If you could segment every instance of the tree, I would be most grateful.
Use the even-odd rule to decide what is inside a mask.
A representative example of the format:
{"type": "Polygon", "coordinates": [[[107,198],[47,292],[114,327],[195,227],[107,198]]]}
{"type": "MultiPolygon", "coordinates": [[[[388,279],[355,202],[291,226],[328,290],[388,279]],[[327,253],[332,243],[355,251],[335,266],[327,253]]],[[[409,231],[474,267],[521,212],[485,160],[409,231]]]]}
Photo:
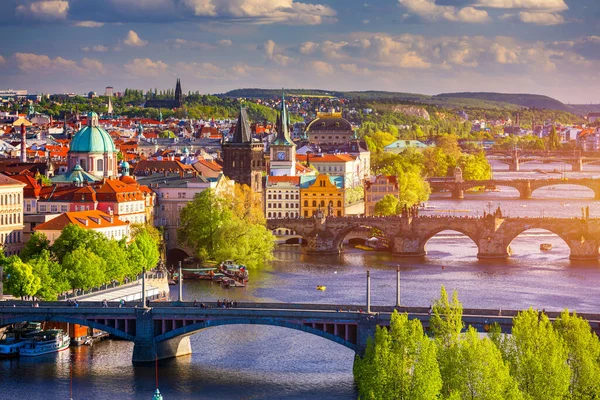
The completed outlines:
{"type": "Polygon", "coordinates": [[[233,217],[226,221],[217,231],[215,235],[215,240],[216,246],[214,256],[215,260],[221,260],[230,259],[244,264],[249,267],[256,267],[272,259],[272,253],[274,246],[274,240],[272,232],[266,229],[264,225],[246,223],[243,219],[233,217]]]}
{"type": "Polygon", "coordinates": [[[458,166],[461,168],[464,180],[486,180],[491,179],[492,168],[485,156],[485,152],[480,152],[474,155],[472,154],[464,154],[460,156],[457,162],[458,166]]]}
{"type": "Polygon", "coordinates": [[[476,330],[471,326],[458,342],[458,347],[456,365],[454,369],[456,375],[454,381],[457,386],[451,389],[453,394],[459,393],[461,398],[467,400],[483,399],[488,400],[510,400],[524,399],[515,381],[510,374],[510,368],[503,360],[501,352],[489,338],[480,338],[476,330]]]}
{"type": "Polygon", "coordinates": [[[420,320],[409,320],[407,314],[399,314],[395,311],[391,319],[390,330],[378,327],[374,339],[369,339],[364,357],[355,360],[354,373],[361,398],[427,400],[437,398],[442,384],[436,357],[436,345],[424,333],[420,320]]]}
{"type": "Polygon", "coordinates": [[[44,234],[39,232],[34,232],[33,234],[23,248],[20,253],[20,257],[24,262],[28,262],[30,259],[40,257],[43,251],[50,251],[50,242],[44,234]]]}
{"type": "Polygon", "coordinates": [[[374,210],[374,214],[380,216],[388,216],[400,214],[398,213],[399,207],[399,201],[397,197],[391,194],[387,194],[380,200],[375,204],[374,210]]]}
{"type": "Polygon", "coordinates": [[[560,147],[560,138],[558,134],[557,135],[556,127],[553,125],[550,132],[548,136],[547,145],[547,149],[550,150],[554,151],[559,149],[560,147]]]}
{"type": "Polygon", "coordinates": [[[51,247],[52,252],[60,263],[62,261],[65,255],[80,247],[88,247],[92,242],[106,240],[106,238],[100,233],[82,228],[74,224],[68,224],[63,230],[60,235],[51,247]]]}
{"type": "MultiPolygon", "coordinates": [[[[154,237],[147,231],[142,231],[137,234],[134,241],[129,247],[135,247],[140,250],[144,258],[143,262],[144,262],[143,268],[150,269],[156,267],[160,258],[159,248],[154,237]]],[[[143,272],[140,268],[136,273],[143,272]]]]}
{"type": "Polygon", "coordinates": [[[57,301],[58,295],[70,289],[68,272],[63,269],[61,265],[51,259],[50,251],[44,250],[39,256],[30,260],[29,263],[32,269],[33,274],[40,278],[40,287],[35,294],[36,297],[46,301],[57,301]]]}
{"type": "Polygon", "coordinates": [[[40,278],[34,274],[31,266],[24,262],[17,256],[14,255],[7,258],[4,270],[4,273],[6,277],[6,290],[16,297],[33,296],[37,293],[41,286],[40,278]]]}
{"type": "Polygon", "coordinates": [[[507,355],[510,363],[511,373],[518,383],[520,389],[527,399],[540,399],[555,400],[564,399],[568,393],[571,377],[571,371],[567,362],[568,358],[568,352],[564,340],[554,328],[546,315],[530,308],[529,310],[521,312],[513,320],[512,336],[507,339],[509,347],[507,355]]]}
{"type": "Polygon", "coordinates": [[[105,262],[99,257],[91,251],[82,247],[80,247],[65,255],[62,263],[63,267],[69,272],[70,287],[73,289],[87,289],[100,285],[106,281],[104,270],[105,270],[105,262]]]}
{"type": "Polygon", "coordinates": [[[596,334],[592,331],[589,323],[575,313],[571,315],[568,310],[564,310],[554,324],[555,329],[566,344],[568,353],[567,362],[570,367],[572,372],[569,389],[570,398],[575,399],[600,399],[600,342],[596,334]]]}
{"type": "Polygon", "coordinates": [[[424,150],[423,153],[424,163],[423,161],[424,169],[423,173],[427,177],[442,177],[447,175],[450,168],[454,161],[446,154],[442,148],[435,147],[431,147],[424,150]]]}
{"type": "Polygon", "coordinates": [[[178,237],[180,242],[193,248],[197,257],[203,260],[214,258],[216,249],[215,242],[215,236],[219,228],[226,222],[232,218],[231,210],[227,207],[225,201],[217,195],[214,189],[207,189],[202,192],[195,195],[194,199],[181,210],[180,217],[180,227],[178,230],[178,237]]]}

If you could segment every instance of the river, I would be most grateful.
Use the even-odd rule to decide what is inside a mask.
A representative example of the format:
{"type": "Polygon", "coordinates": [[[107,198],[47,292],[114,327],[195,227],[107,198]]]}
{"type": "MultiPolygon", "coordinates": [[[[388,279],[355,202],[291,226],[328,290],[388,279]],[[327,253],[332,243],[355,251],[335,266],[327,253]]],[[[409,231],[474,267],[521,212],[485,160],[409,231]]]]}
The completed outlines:
{"type": "MultiPolygon", "coordinates": [[[[275,254],[276,260],[265,270],[251,272],[251,282],[247,288],[226,290],[207,282],[185,282],[184,298],[203,300],[230,299],[264,301],[363,304],[365,300],[365,273],[368,268],[372,273],[372,303],[393,305],[395,298],[395,266],[401,265],[403,305],[425,306],[438,296],[441,285],[457,291],[465,307],[508,308],[522,309],[529,307],[557,310],[567,308],[581,312],[598,312],[600,269],[597,263],[573,263],[568,260],[568,247],[559,237],[543,231],[527,231],[511,244],[515,256],[506,261],[478,261],[476,247],[469,239],[454,232],[442,232],[431,239],[427,246],[428,254],[424,259],[400,259],[384,254],[348,250],[339,256],[319,257],[304,255],[298,247],[279,247],[275,254]],[[549,252],[540,252],[539,243],[552,243],[554,248],[549,252]],[[315,291],[316,285],[327,285],[327,291],[315,291]]],[[[356,399],[352,375],[353,352],[342,346],[309,334],[270,326],[241,326],[231,325],[208,329],[191,336],[193,355],[159,362],[159,384],[165,400],[182,399],[356,399]]],[[[60,354],[27,359],[0,360],[0,399],[22,399],[69,398],[70,364],[73,369],[73,399],[150,399],[155,385],[154,366],[131,366],[132,344],[124,341],[106,341],[90,347],[72,348],[60,354]]],[[[531,200],[520,201],[514,190],[470,194],[462,201],[447,200],[446,195],[434,195],[430,201],[437,214],[474,215],[500,206],[505,214],[513,216],[547,216],[578,217],[582,207],[590,206],[591,217],[600,216],[600,203],[594,202],[592,190],[571,186],[558,186],[554,189],[538,189],[531,200]]],[[[544,175],[526,170],[563,168],[559,165],[525,165],[522,173],[509,173],[496,166],[495,178],[543,178],[544,175]]],[[[600,169],[587,167],[580,176],[599,176],[600,169]]]]}

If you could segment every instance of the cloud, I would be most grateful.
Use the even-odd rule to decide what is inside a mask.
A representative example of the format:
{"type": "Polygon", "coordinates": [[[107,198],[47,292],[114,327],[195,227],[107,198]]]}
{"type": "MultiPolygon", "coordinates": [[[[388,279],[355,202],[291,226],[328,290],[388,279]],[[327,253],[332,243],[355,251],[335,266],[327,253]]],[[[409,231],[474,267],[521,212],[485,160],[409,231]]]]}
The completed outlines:
{"type": "Polygon", "coordinates": [[[66,19],[69,8],[69,2],[66,0],[49,0],[45,1],[35,1],[25,5],[18,5],[15,10],[17,15],[21,15],[27,19],[31,18],[48,21],[58,20],[62,20],[66,19]]]}
{"type": "Polygon", "coordinates": [[[458,9],[456,6],[445,6],[437,5],[435,0],[398,0],[398,3],[405,8],[411,13],[417,15],[422,18],[433,21],[443,19],[450,21],[470,23],[482,23],[491,20],[486,10],[480,10],[470,6],[458,9]]]}
{"type": "Polygon", "coordinates": [[[326,62],[322,61],[312,61],[309,65],[317,74],[328,75],[332,75],[335,71],[334,67],[330,64],[326,62]]]}
{"type": "Polygon", "coordinates": [[[244,22],[261,24],[280,23],[307,25],[316,25],[335,21],[336,11],[326,5],[301,3],[294,0],[183,0],[183,4],[190,8],[196,16],[233,20],[238,20],[244,22]]]}
{"type": "Polygon", "coordinates": [[[319,44],[312,42],[308,41],[301,44],[299,50],[301,54],[307,55],[312,53],[317,49],[318,45],[319,44]]]}
{"type": "Polygon", "coordinates": [[[92,72],[95,73],[104,73],[104,67],[101,61],[85,58],[79,64],[73,60],[66,59],[62,57],[57,57],[53,59],[46,55],[41,55],[30,53],[15,53],[14,57],[18,69],[25,73],[45,74],[54,73],[73,73],[84,74],[92,72]]]}
{"type": "Polygon", "coordinates": [[[279,53],[276,48],[275,42],[271,40],[267,40],[263,46],[267,59],[274,61],[278,64],[282,66],[288,66],[289,62],[293,60],[292,58],[279,53]]]}
{"type": "Polygon", "coordinates": [[[109,50],[107,46],[101,45],[94,45],[96,46],[88,47],[84,47],[81,49],[85,52],[91,52],[89,51],[96,52],[105,52],[109,50]]]}
{"type": "Polygon", "coordinates": [[[181,38],[177,38],[173,39],[167,39],[165,42],[173,47],[177,49],[185,47],[191,49],[212,50],[216,49],[216,46],[208,43],[196,41],[192,41],[181,38]]]}
{"type": "Polygon", "coordinates": [[[563,16],[557,13],[533,12],[529,12],[523,11],[518,14],[519,18],[522,22],[548,26],[553,25],[558,25],[562,24],[566,21],[563,16]]]}
{"type": "Polygon", "coordinates": [[[132,75],[143,77],[154,77],[159,75],[167,71],[168,65],[161,61],[154,61],[148,58],[137,58],[128,63],[123,66],[127,72],[132,75]]]}
{"type": "Polygon", "coordinates": [[[565,11],[569,9],[568,5],[566,4],[564,0],[479,0],[474,5],[481,7],[509,9],[522,9],[546,11],[565,11]]]}
{"type": "Polygon", "coordinates": [[[217,42],[220,46],[227,47],[231,46],[232,45],[232,41],[228,39],[222,39],[217,42]]]}
{"type": "Polygon", "coordinates": [[[73,24],[74,26],[79,27],[94,28],[98,28],[104,26],[104,23],[102,22],[90,21],[78,21],[73,24]]]}
{"type": "Polygon", "coordinates": [[[141,47],[146,46],[148,42],[141,39],[135,31],[131,30],[130,30],[127,35],[123,43],[126,45],[134,47],[141,47]]]}

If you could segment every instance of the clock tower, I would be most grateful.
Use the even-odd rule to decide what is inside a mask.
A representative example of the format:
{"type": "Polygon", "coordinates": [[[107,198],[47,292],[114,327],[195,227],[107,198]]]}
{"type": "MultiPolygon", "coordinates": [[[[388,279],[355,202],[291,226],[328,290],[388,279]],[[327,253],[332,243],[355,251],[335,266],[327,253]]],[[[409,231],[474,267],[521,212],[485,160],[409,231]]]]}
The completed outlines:
{"type": "Polygon", "coordinates": [[[282,95],[281,108],[278,114],[276,125],[277,135],[275,139],[270,145],[270,175],[275,176],[295,176],[296,154],[296,146],[290,137],[289,128],[289,114],[286,107],[284,94],[282,95]]]}

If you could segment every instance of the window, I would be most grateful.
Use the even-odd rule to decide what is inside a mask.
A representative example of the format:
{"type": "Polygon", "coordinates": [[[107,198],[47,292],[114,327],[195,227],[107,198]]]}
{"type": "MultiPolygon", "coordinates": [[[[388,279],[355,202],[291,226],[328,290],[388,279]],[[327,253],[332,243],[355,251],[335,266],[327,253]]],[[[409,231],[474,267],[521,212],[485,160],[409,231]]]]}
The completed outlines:
{"type": "Polygon", "coordinates": [[[97,171],[102,171],[104,170],[103,165],[104,167],[104,163],[103,161],[105,160],[99,159],[98,158],[96,165],[97,163],[97,171]]]}
{"type": "Polygon", "coordinates": [[[68,206],[66,205],[61,205],[61,207],[60,208],[62,213],[67,212],[68,212],[68,206]]]}
{"type": "Polygon", "coordinates": [[[343,216],[341,214],[341,211],[337,211],[337,216],[339,217],[343,216]]]}
{"type": "Polygon", "coordinates": [[[272,213],[270,212],[268,212],[268,218],[271,218],[272,213]]]}
{"type": "Polygon", "coordinates": [[[341,201],[338,200],[337,205],[337,207],[341,207],[342,206],[341,201]]]}
{"type": "Polygon", "coordinates": [[[305,210],[304,213],[304,217],[308,217],[308,210],[305,210]]]}
{"type": "Polygon", "coordinates": [[[58,206],[54,204],[53,203],[50,207],[50,211],[53,212],[57,212],[58,210],[58,206]]]}
{"type": "Polygon", "coordinates": [[[317,206],[317,202],[314,200],[313,199],[312,206],[315,207],[317,206]]]}
{"type": "Polygon", "coordinates": [[[304,207],[308,207],[308,202],[306,199],[304,202],[304,207]]]}
{"type": "Polygon", "coordinates": [[[278,196],[278,199],[282,199],[282,195],[280,193],[278,196]]]}
{"type": "Polygon", "coordinates": [[[269,194],[268,197],[269,201],[271,198],[271,194],[269,194]]]}

